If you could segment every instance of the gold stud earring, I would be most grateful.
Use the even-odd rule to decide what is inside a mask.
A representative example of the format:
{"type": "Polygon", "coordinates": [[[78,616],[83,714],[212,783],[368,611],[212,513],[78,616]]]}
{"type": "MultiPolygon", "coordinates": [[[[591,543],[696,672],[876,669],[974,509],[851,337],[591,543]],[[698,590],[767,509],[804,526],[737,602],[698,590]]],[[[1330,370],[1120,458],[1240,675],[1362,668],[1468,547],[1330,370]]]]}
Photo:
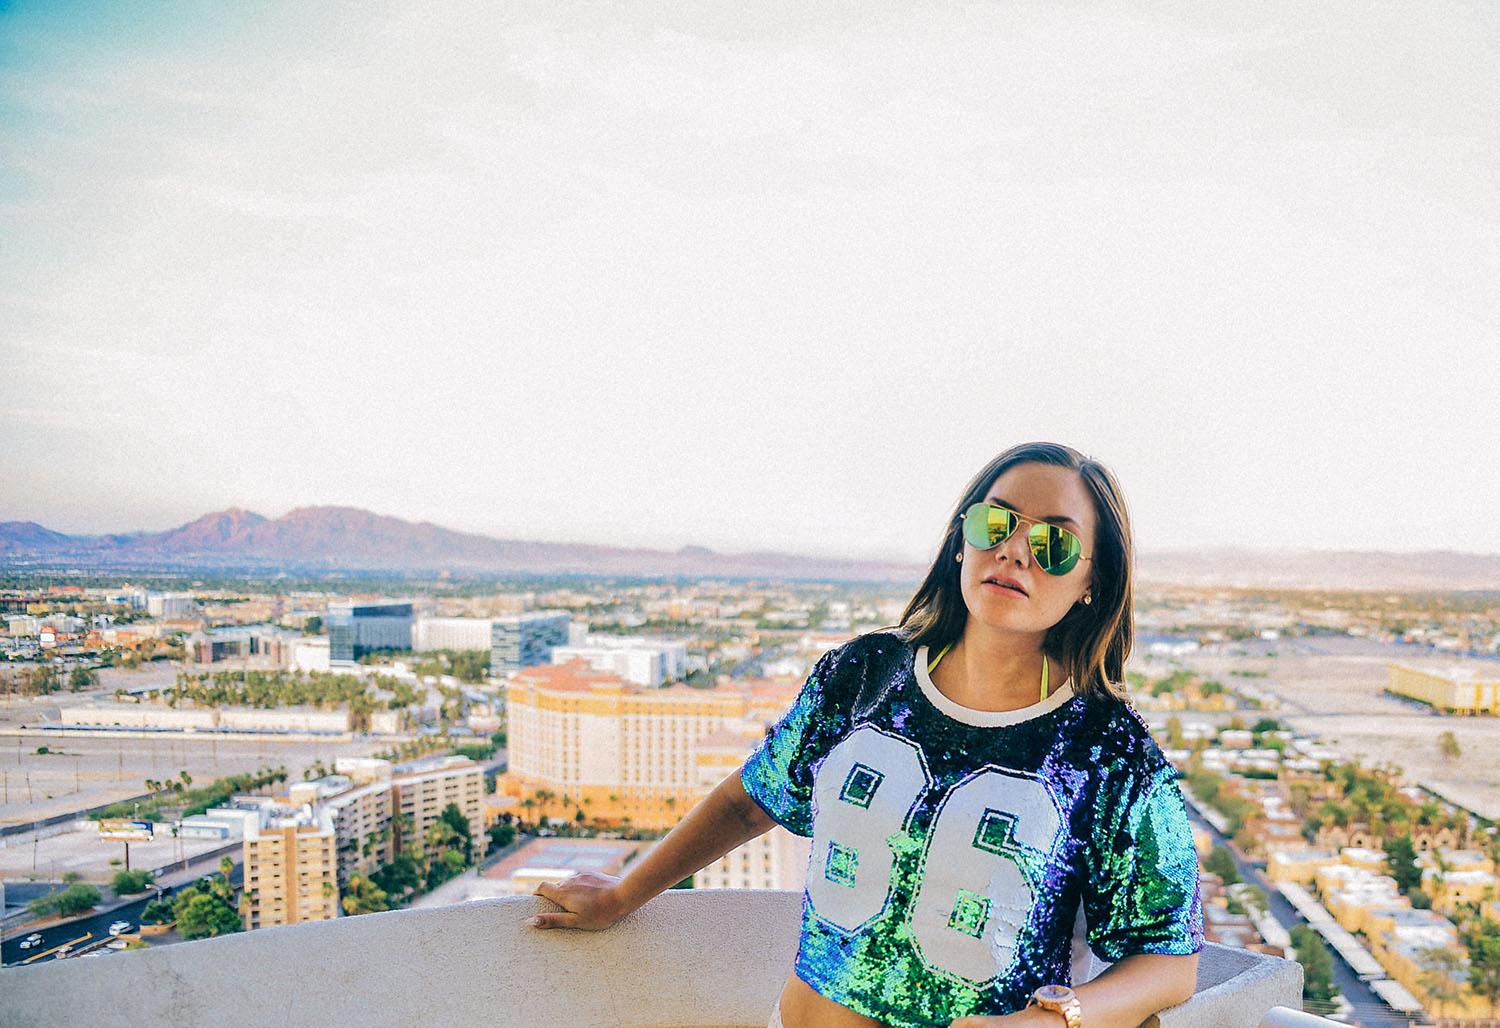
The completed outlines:
{"type": "Polygon", "coordinates": [[[1086,593],[1082,598],[1082,602],[1086,605],[1092,604],[1092,598],[1091,594],[1086,593]]]}
{"type": "Polygon", "coordinates": [[[957,563],[962,563],[963,559],[963,554],[961,550],[955,554],[955,559],[957,563]]]}

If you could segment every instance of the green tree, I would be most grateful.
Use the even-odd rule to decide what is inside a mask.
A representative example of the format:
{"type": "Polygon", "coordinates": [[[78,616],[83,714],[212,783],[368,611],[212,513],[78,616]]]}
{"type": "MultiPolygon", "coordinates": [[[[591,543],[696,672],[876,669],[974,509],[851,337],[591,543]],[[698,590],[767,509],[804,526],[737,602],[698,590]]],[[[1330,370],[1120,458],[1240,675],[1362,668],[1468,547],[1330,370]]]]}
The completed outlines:
{"type": "Polygon", "coordinates": [[[1440,753],[1445,760],[1457,760],[1461,755],[1461,748],[1455,734],[1451,731],[1445,731],[1438,736],[1438,745],[1440,753]]]}
{"type": "Polygon", "coordinates": [[[1226,886],[1238,883],[1241,879],[1236,862],[1232,854],[1226,847],[1216,846],[1202,862],[1205,869],[1217,875],[1226,886]]]}
{"type": "Polygon", "coordinates": [[[512,844],[517,833],[514,825],[498,822],[488,830],[491,849],[501,849],[512,844]]]}
{"type": "Polygon", "coordinates": [[[172,900],[154,900],[147,904],[140,919],[143,924],[163,924],[171,922],[174,918],[172,900]]]}
{"type": "Polygon", "coordinates": [[[84,690],[97,684],[98,676],[93,670],[80,665],[74,667],[69,674],[69,685],[71,690],[75,692],[84,690]]]}
{"type": "Polygon", "coordinates": [[[83,883],[75,883],[53,897],[55,909],[60,916],[66,917],[81,914],[95,907],[100,901],[100,892],[96,887],[83,883]]]}
{"type": "Polygon", "coordinates": [[[317,635],[321,633],[323,621],[320,616],[314,615],[305,619],[302,630],[304,635],[317,635]]]}
{"type": "Polygon", "coordinates": [[[1290,935],[1298,963],[1302,965],[1304,972],[1303,999],[1317,1003],[1329,1003],[1340,993],[1333,981],[1333,961],[1330,953],[1315,931],[1304,923],[1291,928],[1290,935]]]}
{"type": "Polygon", "coordinates": [[[1487,1001],[1492,1019],[1500,1002],[1500,922],[1487,918],[1472,923],[1462,936],[1462,940],[1468,951],[1469,963],[1469,985],[1472,990],[1487,1001]]]}
{"type": "Polygon", "coordinates": [[[388,897],[398,902],[404,902],[421,884],[421,870],[415,859],[408,853],[403,852],[397,854],[391,861],[383,864],[370,874],[370,880],[380,888],[388,897]]]}
{"type": "Polygon", "coordinates": [[[243,923],[237,911],[212,892],[204,892],[190,897],[176,905],[177,929],[184,939],[191,940],[239,932],[243,930],[243,923]]]}
{"type": "Polygon", "coordinates": [[[1385,847],[1387,869],[1401,891],[1405,893],[1420,886],[1422,877],[1421,870],[1417,865],[1415,849],[1410,834],[1403,834],[1391,839],[1385,847]]]}
{"type": "Polygon", "coordinates": [[[351,874],[342,895],[341,904],[345,914],[351,916],[388,910],[387,894],[372,881],[356,872],[351,874]]]}
{"type": "Polygon", "coordinates": [[[120,870],[113,877],[111,887],[116,896],[133,895],[143,892],[153,882],[154,877],[149,870],[136,869],[138,870],[120,870]]]}

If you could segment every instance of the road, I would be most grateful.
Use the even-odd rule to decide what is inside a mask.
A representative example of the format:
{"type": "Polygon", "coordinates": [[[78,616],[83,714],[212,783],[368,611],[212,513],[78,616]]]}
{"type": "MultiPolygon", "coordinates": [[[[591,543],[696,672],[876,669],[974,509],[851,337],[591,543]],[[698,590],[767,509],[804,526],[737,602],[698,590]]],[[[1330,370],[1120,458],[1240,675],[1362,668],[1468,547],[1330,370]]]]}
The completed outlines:
{"type": "MultiPolygon", "coordinates": [[[[1333,975],[1335,983],[1354,1009],[1352,1023],[1369,1028],[1409,1028],[1411,1019],[1390,1009],[1352,970],[1330,946],[1329,951],[1333,958],[1333,975]]],[[[1244,858],[1228,839],[1189,807],[1189,812],[1194,824],[1210,834],[1216,846],[1224,846],[1233,856],[1243,880],[1260,888],[1267,895],[1270,914],[1287,930],[1302,922],[1302,918],[1291,904],[1276,890],[1275,885],[1256,865],[1244,858]]]]}
{"type": "Polygon", "coordinates": [[[56,959],[56,948],[70,942],[74,948],[108,937],[109,926],[116,921],[129,921],[133,928],[139,924],[140,916],[147,904],[156,898],[154,890],[141,898],[128,904],[77,920],[33,930],[42,936],[41,945],[25,950],[20,948],[21,941],[30,933],[20,934],[0,944],[0,963],[10,966],[56,959]]]}

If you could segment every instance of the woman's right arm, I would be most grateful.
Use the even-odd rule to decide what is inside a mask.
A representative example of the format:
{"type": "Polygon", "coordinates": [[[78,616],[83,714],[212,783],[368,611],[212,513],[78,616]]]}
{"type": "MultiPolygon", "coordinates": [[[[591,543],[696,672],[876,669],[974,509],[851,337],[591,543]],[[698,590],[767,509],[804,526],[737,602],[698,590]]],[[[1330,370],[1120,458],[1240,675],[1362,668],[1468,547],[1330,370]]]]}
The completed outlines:
{"type": "Polygon", "coordinates": [[[534,892],[564,908],[562,912],[538,914],[529,923],[538,928],[569,928],[595,930],[607,928],[663,891],[737,847],[769,830],[776,822],[745,792],[738,770],[725,779],[622,879],[589,871],[557,883],[542,883],[534,892]]]}

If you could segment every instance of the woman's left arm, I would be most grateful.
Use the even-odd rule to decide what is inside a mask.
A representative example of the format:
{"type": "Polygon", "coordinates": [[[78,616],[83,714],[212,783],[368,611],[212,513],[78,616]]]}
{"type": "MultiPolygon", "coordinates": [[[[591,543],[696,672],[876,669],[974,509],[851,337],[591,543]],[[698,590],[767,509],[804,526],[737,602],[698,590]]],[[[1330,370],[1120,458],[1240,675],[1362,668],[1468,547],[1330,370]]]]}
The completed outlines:
{"type": "MultiPolygon", "coordinates": [[[[1136,1028],[1150,1016],[1166,1008],[1186,1001],[1195,992],[1198,955],[1135,954],[1120,960],[1094,979],[1075,988],[1081,1011],[1083,1028],[1136,1028]]],[[[953,1028],[1058,1028],[1066,1023],[1062,1014],[1034,1006],[1008,1015],[995,1017],[965,1017],[952,1022],[953,1028]]]]}

